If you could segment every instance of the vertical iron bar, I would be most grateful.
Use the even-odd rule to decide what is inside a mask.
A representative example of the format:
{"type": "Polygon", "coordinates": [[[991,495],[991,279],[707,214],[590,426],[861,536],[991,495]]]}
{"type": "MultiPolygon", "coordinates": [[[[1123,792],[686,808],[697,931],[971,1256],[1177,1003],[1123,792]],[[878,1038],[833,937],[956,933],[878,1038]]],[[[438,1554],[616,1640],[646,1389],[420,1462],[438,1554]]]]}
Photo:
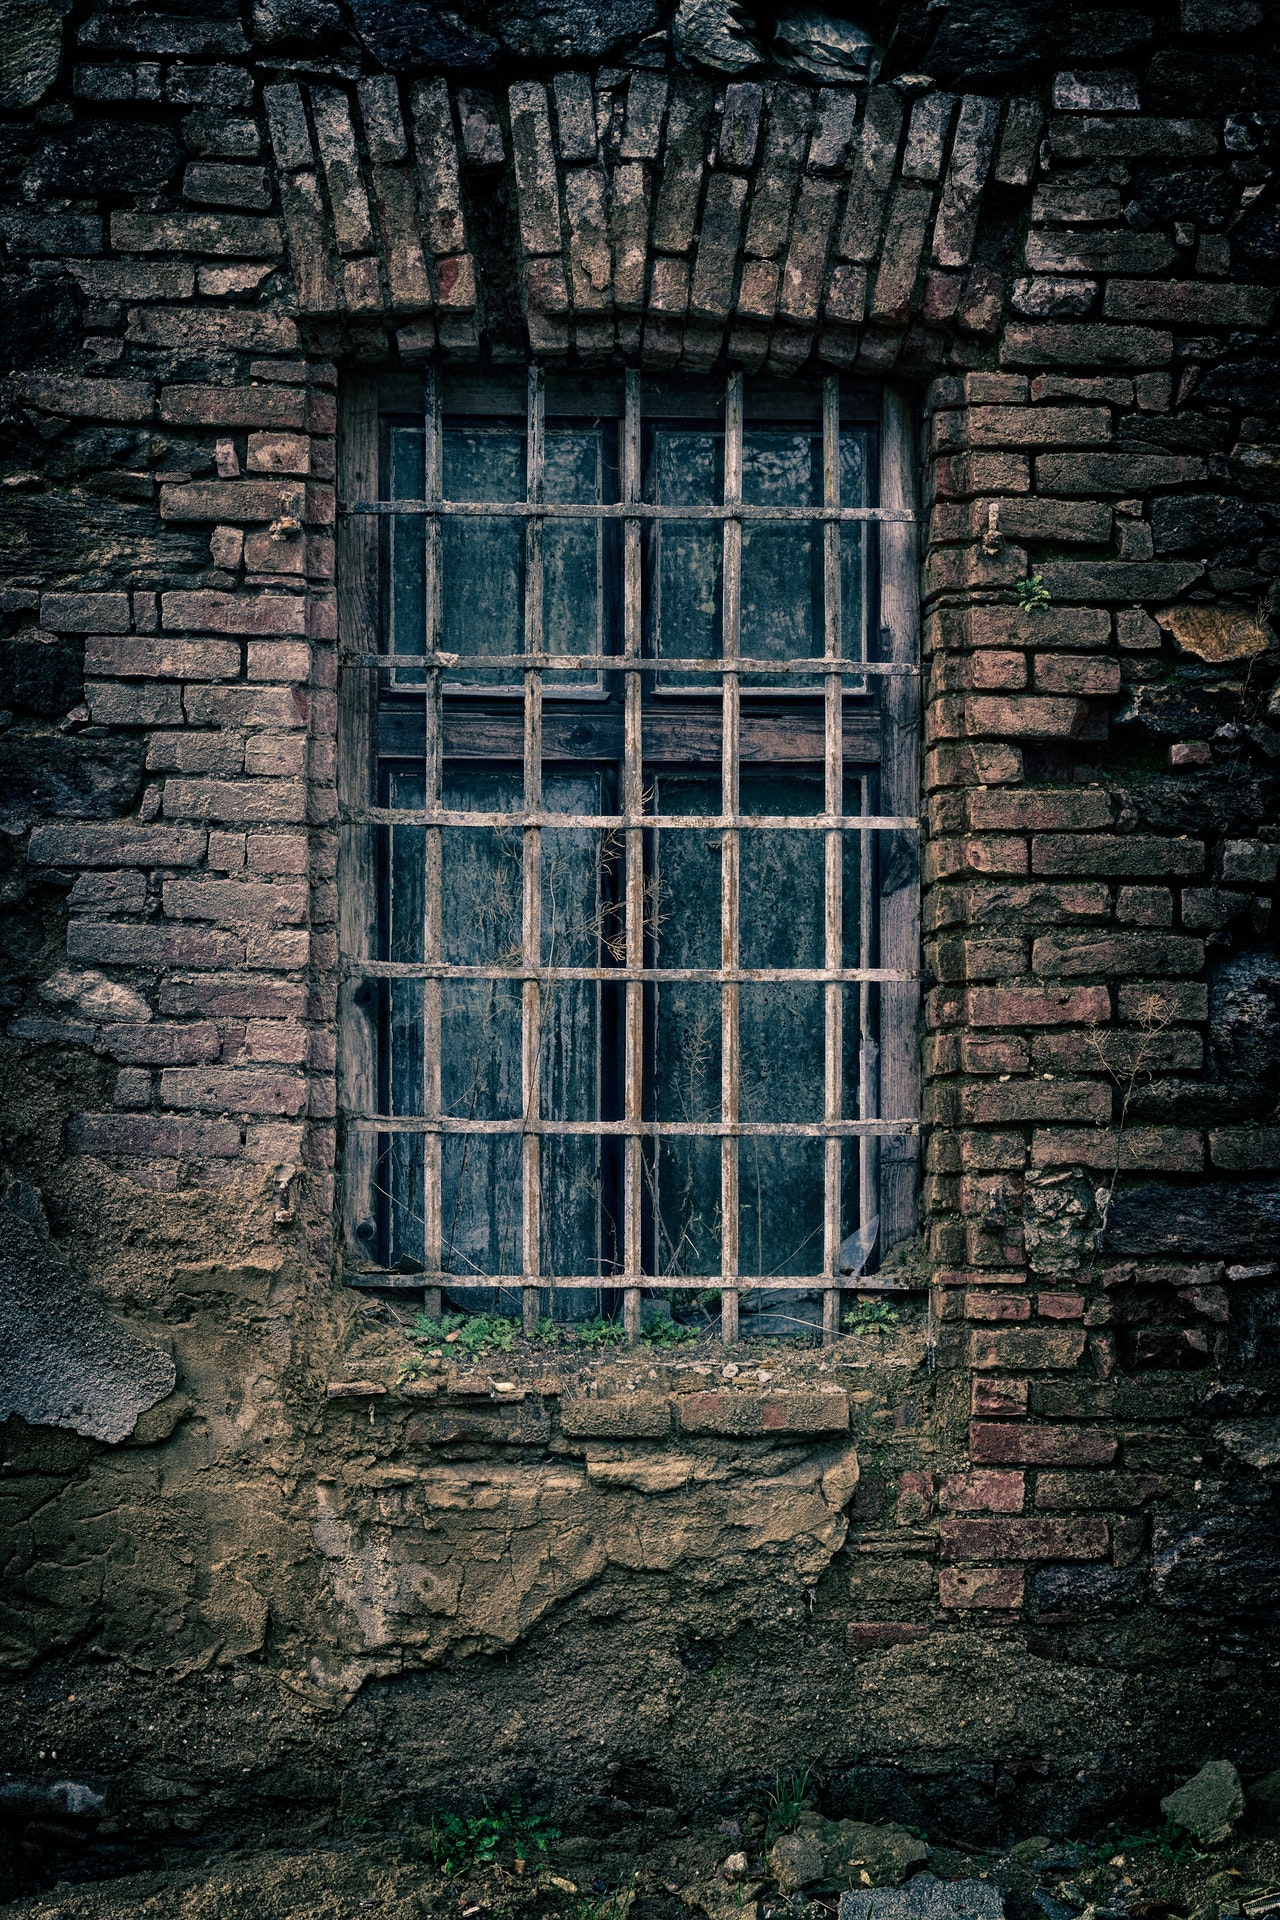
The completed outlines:
{"type": "MultiPolygon", "coordinates": [[[[525,1335],[536,1333],[540,1307],[541,1235],[541,1163],[539,1135],[530,1129],[522,1138],[522,1318],[525,1335]]],[[[523,874],[522,935],[524,965],[534,967],[541,965],[542,925],[541,828],[525,827],[522,834],[523,874]]],[[[537,980],[525,979],[522,996],[522,1108],[526,1123],[540,1118],[541,996],[537,980]]],[[[527,812],[542,808],[542,674],[537,669],[524,671],[524,805],[527,812]]],[[[542,520],[531,516],[525,527],[524,647],[528,653],[541,649],[543,616],[542,520]]],[[[542,501],[544,472],[544,393],[542,368],[529,367],[527,429],[527,497],[532,502],[542,501]]]]}
{"type": "MultiPolygon", "coordinates": [[[[625,717],[622,809],[625,820],[625,899],[626,959],[629,969],[644,966],[642,674],[634,668],[624,671],[625,717]]],[[[624,1151],[624,1324],[628,1341],[635,1343],[641,1331],[642,1194],[643,1190],[642,1142],[637,1135],[628,1135],[624,1151]]],[[[624,1113],[628,1121],[642,1118],[643,1033],[643,984],[632,978],[625,986],[624,1113]]],[[[624,521],[624,661],[639,661],[641,646],[641,521],[630,517],[624,521]]],[[[639,372],[629,369],[626,373],[622,460],[623,499],[628,506],[639,502],[641,473],[639,372]]]]}
{"type": "MultiPolygon", "coordinates": [[[[423,1222],[424,1266],[429,1276],[442,1271],[442,1136],[430,1130],[423,1135],[423,1222]]],[[[423,1113],[430,1119],[441,1115],[442,984],[439,980],[423,979],[423,1113]]],[[[442,959],[442,829],[424,829],[423,956],[428,963],[442,959]]],[[[428,809],[442,804],[442,683],[439,669],[428,670],[424,695],[424,804],[428,809]]],[[[429,504],[441,499],[441,429],[438,385],[434,369],[427,372],[424,402],[424,497],[429,504]]],[[[425,647],[428,654],[437,651],[440,628],[440,519],[429,513],[424,520],[425,560],[425,647]]],[[[437,1320],[443,1307],[441,1285],[429,1282],[424,1291],[424,1313],[437,1320]]]]}
{"type": "MultiPolygon", "coordinates": [[[[863,1120],[876,1118],[878,1098],[878,1046],[872,1031],[872,983],[864,980],[859,983],[859,1088],[858,1117],[863,1120]]],[[[872,833],[864,831],[859,834],[860,849],[859,920],[859,967],[873,965],[875,934],[874,850],[872,833]]],[[[878,1215],[878,1141],[871,1135],[858,1136],[859,1174],[858,1225],[864,1231],[878,1215]]],[[[871,812],[869,776],[861,778],[859,811],[865,815],[871,812]]]]}
{"type": "MultiPolygon", "coordinates": [[[[739,1294],[736,1282],[740,1267],[739,1236],[739,1151],[737,1138],[725,1136],[721,1143],[721,1333],[726,1344],[738,1339],[739,1294]]],[[[736,1123],[740,1116],[740,990],[737,982],[721,982],[721,1120],[736,1123]]],[[[740,650],[742,519],[730,518],[723,523],[722,656],[727,661],[738,658],[740,650]]],[[[740,803],[740,674],[726,671],[722,684],[722,814],[736,819],[740,803]]],[[[721,862],[721,966],[735,969],[739,964],[740,942],[739,883],[739,829],[735,826],[723,831],[721,862]]],[[[743,376],[735,371],[727,379],[724,438],[724,505],[741,505],[743,454],[743,376]]]]}
{"type": "MultiPolygon", "coordinates": [[[[838,1138],[824,1142],[823,1214],[823,1344],[832,1344],[839,1330],[840,1304],[838,1264],[841,1235],[841,1172],[843,1145],[838,1138]]],[[[824,680],[824,810],[837,816],[843,813],[843,711],[842,682],[839,673],[829,673],[824,680]]],[[[824,988],[824,1117],[837,1122],[842,1116],[843,1016],[844,987],[830,983],[824,988]]],[[[843,965],[842,832],[837,827],[824,835],[825,967],[838,969],[843,965]]],[[[842,653],[841,526],[828,523],[823,530],[824,658],[837,661],[842,653]]],[[[840,506],[840,416],[838,376],[826,376],[823,387],[823,505],[840,506]]]]}

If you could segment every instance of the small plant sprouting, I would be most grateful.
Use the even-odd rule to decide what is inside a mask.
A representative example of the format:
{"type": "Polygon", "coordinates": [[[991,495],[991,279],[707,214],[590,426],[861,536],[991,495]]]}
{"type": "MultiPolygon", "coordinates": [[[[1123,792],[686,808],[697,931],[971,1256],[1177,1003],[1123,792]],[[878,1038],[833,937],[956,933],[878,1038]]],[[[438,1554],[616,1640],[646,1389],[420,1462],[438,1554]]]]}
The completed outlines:
{"type": "Polygon", "coordinates": [[[542,1815],[524,1812],[518,1799],[507,1808],[495,1814],[485,1802],[485,1813],[479,1817],[446,1813],[433,1815],[427,1832],[427,1847],[434,1865],[450,1879],[476,1866],[489,1865],[508,1852],[520,1872],[534,1855],[545,1859],[550,1842],[560,1836],[542,1815]]]}
{"type": "Polygon", "coordinates": [[[472,1360],[492,1351],[511,1352],[518,1327],[515,1319],[499,1314],[462,1314],[445,1312],[438,1321],[422,1313],[417,1316],[410,1331],[410,1337],[429,1347],[455,1347],[472,1360]]]}
{"type": "Polygon", "coordinates": [[[1051,601],[1051,595],[1040,574],[1032,574],[1016,582],[1016,591],[1020,608],[1025,611],[1034,611],[1049,605],[1051,601]]]}
{"type": "Polygon", "coordinates": [[[1124,1043],[1126,1036],[1092,1025],[1088,1033],[1088,1039],[1103,1068],[1121,1093],[1121,1103],[1115,1129],[1116,1155],[1109,1184],[1105,1190],[1099,1189],[1098,1208],[1104,1228],[1114,1195],[1122,1160],[1122,1147],[1130,1106],[1142,1076],[1150,1071],[1149,1062],[1156,1051],[1156,1043],[1173,1021],[1172,1002],[1154,990],[1137,1008],[1137,1036],[1128,1061],[1118,1061],[1116,1042],[1124,1043]]]}
{"type": "Polygon", "coordinates": [[[1191,1859],[1202,1859],[1207,1856],[1195,1845],[1194,1836],[1169,1816],[1162,1828],[1144,1830],[1137,1833],[1115,1837],[1099,1848],[1098,1855],[1099,1864],[1114,1854],[1155,1850],[1162,1862],[1175,1867],[1183,1865],[1191,1859]]]}
{"type": "Polygon", "coordinates": [[[901,1315],[885,1300],[875,1299],[859,1302],[844,1315],[842,1325],[845,1332],[878,1331],[887,1331],[898,1324],[901,1315]]]}
{"type": "Polygon", "coordinates": [[[687,1342],[696,1338],[694,1330],[662,1314],[654,1313],[643,1325],[640,1337],[645,1344],[656,1349],[667,1349],[687,1342]]]}
{"type": "Polygon", "coordinates": [[[770,1807],[766,1822],[766,1841],[770,1842],[779,1835],[793,1830],[799,1820],[810,1785],[810,1770],[808,1765],[779,1770],[776,1774],[774,1786],[768,1795],[770,1807]]]}

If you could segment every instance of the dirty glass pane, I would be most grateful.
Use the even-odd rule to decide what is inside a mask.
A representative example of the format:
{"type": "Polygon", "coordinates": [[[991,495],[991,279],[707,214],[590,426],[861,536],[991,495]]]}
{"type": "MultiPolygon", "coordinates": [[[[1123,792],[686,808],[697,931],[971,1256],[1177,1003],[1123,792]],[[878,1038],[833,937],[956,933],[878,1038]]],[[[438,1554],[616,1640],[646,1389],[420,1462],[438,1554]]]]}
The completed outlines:
{"type": "MultiPolygon", "coordinates": [[[[442,596],[440,642],[443,649],[464,656],[480,653],[517,653],[523,651],[524,523],[486,515],[466,518],[444,518],[441,523],[442,596]]],[[[525,501],[526,493],[526,440],[523,425],[446,421],[443,434],[442,493],[447,500],[481,502],[525,501]]],[[[467,676],[467,685],[520,685],[516,670],[483,670],[467,676]]]]}
{"type": "MultiPolygon", "coordinates": [[[[382,1136],[379,1157],[380,1198],[387,1223],[389,1265],[420,1266],[423,1258],[423,1144],[420,1136],[399,1133],[382,1136]]],[[[423,872],[424,828],[408,825],[388,829],[386,958],[402,962],[421,961],[424,905],[423,872]]],[[[392,1066],[387,1093],[390,1113],[408,1115],[423,1111],[423,990],[421,981],[394,979],[384,982],[383,1007],[392,1066]]],[[[425,803],[422,774],[394,768],[389,775],[387,799],[390,806],[420,807],[425,803]]]]}
{"type": "MultiPolygon", "coordinates": [[[[422,653],[426,643],[425,566],[425,520],[422,516],[391,516],[388,531],[389,553],[389,652],[393,653],[422,653]]],[[[393,499],[421,500],[424,493],[424,437],[421,429],[393,427],[390,434],[390,494],[393,499]]],[[[423,685],[427,676],[422,669],[403,668],[396,671],[396,686],[423,685]]]]}
{"type": "MultiPolygon", "coordinates": [[[[543,644],[550,653],[586,653],[606,651],[604,592],[604,530],[599,523],[546,521],[543,533],[543,644]]],[[[593,504],[606,498],[604,434],[600,425],[577,427],[548,426],[546,430],[544,496],[550,503],[593,504]]],[[[597,684],[598,675],[586,672],[556,675],[552,688],[555,693],[597,684]]]]}
{"type": "MultiPolygon", "coordinates": [[[[715,522],[655,523],[651,534],[649,575],[650,621],[656,653],[672,657],[717,657],[721,650],[722,527],[715,522]]],[[[723,432],[713,428],[661,425],[654,430],[646,495],[656,503],[683,505],[718,503],[723,499],[723,432]]],[[[706,676],[662,675],[663,686],[688,688],[712,685],[706,676]]]]}

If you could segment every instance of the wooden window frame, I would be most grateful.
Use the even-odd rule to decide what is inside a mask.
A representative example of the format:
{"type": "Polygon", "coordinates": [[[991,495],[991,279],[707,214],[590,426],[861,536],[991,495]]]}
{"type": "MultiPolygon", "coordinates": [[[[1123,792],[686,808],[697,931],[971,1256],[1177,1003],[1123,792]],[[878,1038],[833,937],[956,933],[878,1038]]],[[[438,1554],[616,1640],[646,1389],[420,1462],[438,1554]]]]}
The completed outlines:
{"type": "Polygon", "coordinates": [[[841,1264],[841,1140],[858,1141],[860,1219],[878,1216],[878,1245],[886,1251],[917,1228],[920,1109],[919,715],[917,521],[910,398],[888,385],[880,394],[880,506],[840,506],[840,379],[828,375],[822,385],[823,505],[767,509],[742,503],[743,375],[728,373],[724,388],[724,503],[686,510],[644,502],[641,492],[641,375],[627,372],[621,435],[621,499],[613,505],[560,507],[542,499],[544,373],[528,368],[526,502],[457,504],[441,498],[438,375],[425,372],[425,497],[399,503],[380,498],[378,376],[357,374],[344,385],[339,460],[339,1122],[341,1130],[341,1252],[344,1280],[359,1287],[420,1287],[437,1313],[441,1288],[465,1283],[441,1270],[441,1143],[446,1132],[515,1132],[522,1140],[522,1268],[518,1274],[468,1277],[469,1285],[520,1287],[526,1331],[536,1327],[545,1288],[589,1286],[621,1292],[627,1336],[639,1336],[642,1293],[718,1285],[723,1338],[737,1339],[740,1292],[755,1287],[822,1293],[824,1339],[836,1337],[842,1291],[873,1286],[870,1276],[841,1264]],[[644,810],[644,678],[671,664],[643,654],[642,559],[645,522],[694,518],[723,526],[721,657],[679,664],[720,679],[721,813],[688,822],[721,833],[721,967],[703,972],[721,987],[721,1114],[718,1122],[659,1122],[643,1118],[644,985],[678,975],[644,966],[644,832],[656,823],[644,810]],[[781,825],[824,834],[825,957],[822,969],[785,969],[786,979],[824,983],[824,1119],[820,1122],[746,1123],[740,1120],[738,1014],[744,971],[739,964],[738,860],[743,832],[781,825]],[[524,810],[516,814],[452,813],[443,806],[444,680],[458,659],[439,650],[441,524],[448,514],[512,516],[525,527],[524,652],[467,658],[466,666],[521,673],[524,810]],[[376,804],[378,689],[390,659],[382,647],[379,521],[392,512],[425,520],[427,633],[421,655],[395,654],[397,667],[423,673],[424,807],[405,810],[376,804]],[[624,985],[622,1119],[556,1123],[539,1116],[539,999],[547,981],[586,974],[624,985]],[[742,1275],[738,1255],[738,1142],[752,1133],[823,1139],[823,1271],[796,1277],[742,1275]],[[744,673],[807,674],[822,684],[824,812],[785,821],[747,820],[739,810],[744,673]],[[624,844],[625,962],[621,968],[564,970],[543,965],[540,918],[541,836],[549,825],[617,830],[624,844]],[[617,1274],[549,1277],[540,1271],[541,1138],[554,1131],[623,1137],[622,1269],[617,1274]],[[752,662],[738,650],[743,525],[770,518],[823,526],[824,653],[802,662],[752,662]],[[512,1121],[458,1121],[441,1112],[441,981],[457,976],[522,980],[522,1116],[512,1121]],[[622,676],[624,714],[620,813],[598,817],[549,813],[542,804],[543,703],[549,675],[592,669],[622,676]],[[516,967],[452,968],[441,959],[442,831],[489,824],[519,828],[522,845],[522,955],[516,967]],[[650,1275],[642,1271],[643,1141],[667,1130],[721,1138],[721,1269],[719,1277],[650,1275]],[[542,652],[542,528],[553,518],[613,519],[622,523],[622,653],[571,656],[542,652]],[[362,1255],[380,1134],[415,1131],[424,1138],[423,1271],[407,1276],[373,1268],[362,1255]],[[378,1113],[378,1037],[369,1013],[373,981],[403,974],[423,981],[423,1112],[409,1117],[378,1113]],[[376,959],[377,834],[394,823],[423,827],[426,865],[422,962],[376,959]],[[879,657],[851,659],[842,653],[841,525],[868,522],[879,538],[879,657]],[[845,815],[846,681],[880,681],[880,814],[845,815]],[[859,967],[842,965],[842,838],[857,831],[868,876],[872,835],[883,836],[878,903],[878,966],[869,965],[865,914],[859,967]],[[866,1046],[862,1050],[859,1121],[841,1116],[844,988],[857,983],[863,1033],[873,986],[879,990],[878,1100],[866,1046]]]}

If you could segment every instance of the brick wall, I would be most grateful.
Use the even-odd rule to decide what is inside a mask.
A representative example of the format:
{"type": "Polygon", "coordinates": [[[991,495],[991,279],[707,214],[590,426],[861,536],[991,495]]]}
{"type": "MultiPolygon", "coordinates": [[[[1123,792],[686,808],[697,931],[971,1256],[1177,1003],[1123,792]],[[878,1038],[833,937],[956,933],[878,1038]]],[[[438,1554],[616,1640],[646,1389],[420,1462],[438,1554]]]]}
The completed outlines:
{"type": "Polygon", "coordinates": [[[883,1647],[949,1621],[1078,1623],[1154,1605],[1169,1628],[1265,1608],[1259,1467],[1277,1411],[1273,1322],[1280,1291],[1280,970],[1271,912],[1280,848],[1280,728],[1272,615],[1280,569],[1274,154],[1275,6],[1184,0],[1177,21],[1046,25],[1016,6],[1002,67],[959,29],[900,23],[876,86],[674,64],[664,43],[491,74],[387,73],[354,36],[340,59],[248,38],[240,20],[77,10],[7,93],[3,285],[13,319],[5,390],[3,640],[13,715],[2,735],[10,899],[6,1039],[21,1116],[6,1145],[11,1171],[45,1189],[58,1236],[112,1297],[154,1317],[164,1261],[198,1259],[211,1214],[135,1213],[118,1196],[230,1194],[237,1223],[302,1276],[275,1390],[280,1421],[304,1420],[321,1360],[301,1332],[349,1312],[330,1286],[335,1145],[336,392],[348,368],[521,360],[702,372],[727,364],[784,375],[817,366],[906,383],[918,399],[924,506],[927,1234],[939,1408],[895,1492],[905,1549],[938,1563],[923,1585],[883,1583],[853,1641],[883,1647]],[[1223,64],[1214,35],[1246,32],[1249,58],[1223,64]]]}

